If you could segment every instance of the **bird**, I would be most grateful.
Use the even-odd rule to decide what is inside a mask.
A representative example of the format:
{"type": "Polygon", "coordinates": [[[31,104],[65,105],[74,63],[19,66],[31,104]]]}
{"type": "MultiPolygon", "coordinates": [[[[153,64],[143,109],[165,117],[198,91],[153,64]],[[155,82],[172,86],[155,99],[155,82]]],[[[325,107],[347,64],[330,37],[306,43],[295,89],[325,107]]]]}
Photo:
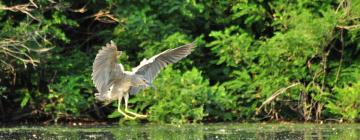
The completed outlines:
{"type": "Polygon", "coordinates": [[[190,43],[182,46],[171,49],[168,49],[147,59],[143,59],[138,66],[134,67],[131,71],[125,71],[123,65],[117,62],[119,58],[123,51],[118,51],[116,44],[112,40],[99,50],[94,60],[92,68],[92,77],[93,83],[98,91],[98,93],[95,93],[95,99],[101,102],[105,102],[109,103],[118,100],[117,111],[125,117],[125,119],[130,119],[132,120],[140,118],[140,119],[148,117],[144,115],[129,111],[128,108],[128,103],[129,95],[133,95],[137,94],[141,90],[143,90],[149,87],[154,87],[152,83],[161,70],[167,66],[167,65],[175,63],[189,55],[193,51],[195,46],[195,42],[190,43]],[[121,111],[121,104],[123,98],[124,100],[125,109],[121,111]]]}

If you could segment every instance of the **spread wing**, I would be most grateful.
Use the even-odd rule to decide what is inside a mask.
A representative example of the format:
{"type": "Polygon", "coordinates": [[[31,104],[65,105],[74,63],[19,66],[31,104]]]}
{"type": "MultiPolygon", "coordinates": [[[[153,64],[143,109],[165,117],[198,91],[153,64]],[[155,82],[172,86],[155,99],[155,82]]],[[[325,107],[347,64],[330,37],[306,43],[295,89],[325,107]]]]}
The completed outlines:
{"type": "Polygon", "coordinates": [[[122,53],[117,51],[117,48],[113,41],[109,42],[111,43],[106,44],[106,46],[101,49],[96,56],[95,61],[94,59],[93,66],[92,79],[95,86],[100,93],[100,94],[104,93],[109,90],[114,78],[117,76],[121,75],[122,72],[123,74],[123,70],[117,62],[117,57],[122,53]]]}
{"type": "MultiPolygon", "coordinates": [[[[168,64],[172,64],[177,62],[191,53],[195,45],[195,43],[194,42],[189,44],[178,47],[173,49],[169,49],[154,56],[147,60],[147,59],[142,60],[140,64],[136,67],[132,69],[135,74],[142,75],[151,83],[160,71],[162,69],[168,65],[168,64]]],[[[131,87],[130,92],[131,95],[136,94],[139,90],[145,88],[143,87],[131,87]]]]}

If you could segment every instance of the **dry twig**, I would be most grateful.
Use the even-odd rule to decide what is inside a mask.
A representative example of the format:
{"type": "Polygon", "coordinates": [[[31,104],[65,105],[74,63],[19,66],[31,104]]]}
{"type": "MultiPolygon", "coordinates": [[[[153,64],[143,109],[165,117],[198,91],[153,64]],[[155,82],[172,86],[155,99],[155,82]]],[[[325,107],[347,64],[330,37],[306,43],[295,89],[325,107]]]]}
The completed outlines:
{"type": "Polygon", "coordinates": [[[115,22],[119,23],[119,21],[115,16],[111,15],[109,11],[105,11],[101,10],[92,16],[96,17],[95,18],[95,20],[97,20],[101,22],[108,23],[115,23],[115,22]]]}
{"type": "Polygon", "coordinates": [[[290,88],[300,84],[301,83],[295,83],[287,87],[283,88],[282,88],[278,90],[270,97],[263,102],[261,106],[257,109],[256,114],[259,114],[260,111],[263,107],[264,106],[268,104],[278,97],[280,94],[284,93],[290,88]]]}
{"type": "Polygon", "coordinates": [[[37,8],[38,6],[31,0],[30,3],[25,4],[21,4],[13,6],[7,7],[8,6],[4,6],[0,7],[0,10],[6,10],[14,12],[21,12],[27,15],[33,19],[37,21],[40,21],[35,17],[30,13],[30,12],[34,10],[35,9],[31,7],[33,7],[37,8]]]}
{"type": "Polygon", "coordinates": [[[350,30],[360,28],[360,24],[356,24],[358,25],[354,25],[344,26],[340,25],[336,26],[337,28],[342,29],[350,30]]]}

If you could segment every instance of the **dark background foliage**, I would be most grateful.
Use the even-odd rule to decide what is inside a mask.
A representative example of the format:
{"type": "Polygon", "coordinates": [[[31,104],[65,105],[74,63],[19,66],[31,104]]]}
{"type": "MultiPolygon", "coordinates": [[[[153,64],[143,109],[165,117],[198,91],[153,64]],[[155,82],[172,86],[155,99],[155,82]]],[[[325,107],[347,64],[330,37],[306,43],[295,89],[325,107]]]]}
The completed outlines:
{"type": "Polygon", "coordinates": [[[205,1],[199,0],[173,1],[147,0],[132,1],[122,0],[82,0],[78,1],[66,0],[40,0],[34,1],[8,0],[0,2],[0,117],[1,122],[51,122],[75,120],[106,121],[122,120],[122,116],[116,112],[116,103],[105,106],[95,101],[93,95],[96,91],[91,80],[91,67],[97,51],[112,39],[124,53],[119,60],[128,71],[142,60],[169,48],[173,48],[194,41],[198,42],[195,50],[189,57],[163,70],[154,82],[156,90],[148,89],[130,99],[131,110],[150,114],[146,121],[172,123],[203,122],[282,120],[289,121],[358,121],[360,117],[360,1],[356,0],[279,0],[275,1],[263,0],[216,0],[205,1]]]}

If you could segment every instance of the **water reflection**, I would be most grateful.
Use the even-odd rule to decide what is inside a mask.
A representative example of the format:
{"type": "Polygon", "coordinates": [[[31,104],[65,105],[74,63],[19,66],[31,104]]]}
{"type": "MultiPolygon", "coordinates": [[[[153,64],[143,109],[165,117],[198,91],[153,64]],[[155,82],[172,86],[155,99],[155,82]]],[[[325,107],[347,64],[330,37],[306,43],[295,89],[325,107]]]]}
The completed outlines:
{"type": "Polygon", "coordinates": [[[241,139],[247,140],[248,139],[269,139],[273,140],[280,139],[302,140],[313,139],[321,140],[330,139],[351,139],[358,140],[360,137],[360,124],[328,124],[324,125],[310,124],[211,124],[209,125],[183,125],[179,126],[169,125],[147,125],[125,126],[111,125],[113,126],[81,127],[64,127],[58,126],[36,127],[4,127],[0,129],[0,139],[85,139],[100,139],[104,140],[121,139],[147,139],[166,140],[170,139],[183,140],[191,140],[189,139],[204,140],[241,139]]]}

